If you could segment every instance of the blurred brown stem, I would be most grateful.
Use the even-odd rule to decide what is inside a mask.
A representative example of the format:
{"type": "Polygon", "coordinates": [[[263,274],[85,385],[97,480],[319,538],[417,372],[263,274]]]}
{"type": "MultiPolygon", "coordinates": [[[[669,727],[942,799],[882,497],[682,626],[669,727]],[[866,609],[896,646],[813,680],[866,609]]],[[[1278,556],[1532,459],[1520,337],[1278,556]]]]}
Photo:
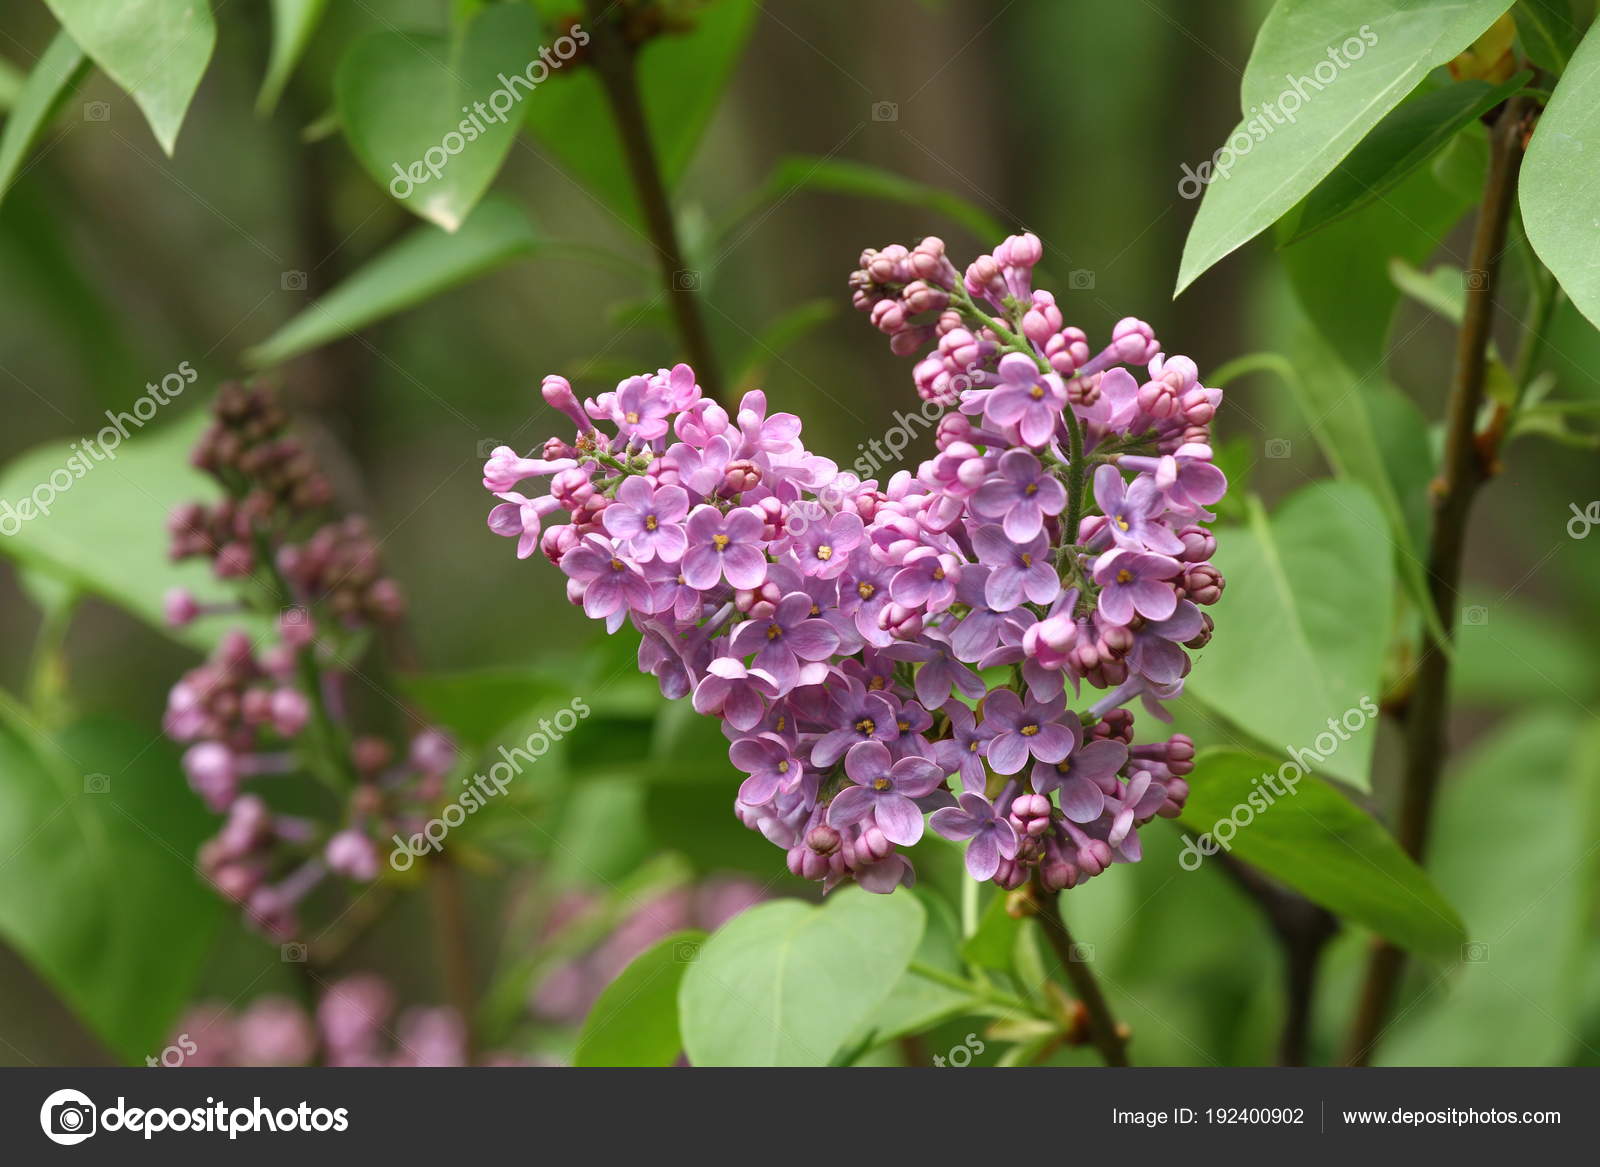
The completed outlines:
{"type": "Polygon", "coordinates": [[[1048,941],[1086,1013],[1090,1039],[1107,1065],[1125,1067],[1130,1064],[1127,1053],[1128,1033],[1117,1021],[1094,975],[1067,927],[1060,911],[1059,894],[1045,891],[1035,883],[1033,890],[1038,916],[1048,941]]]}
{"type": "Polygon", "coordinates": [[[690,270],[685,260],[638,89],[633,46],[629,44],[621,22],[626,10],[614,0],[586,0],[590,32],[589,61],[599,78],[621,138],[629,171],[657,257],[663,284],[687,357],[706,395],[721,402],[723,386],[697,298],[701,273],[690,270]]]}
{"type": "Polygon", "coordinates": [[[1277,937],[1284,954],[1286,986],[1286,1013],[1279,1044],[1279,1065],[1298,1066],[1307,1065],[1316,985],[1321,955],[1326,944],[1339,930],[1338,920],[1332,913],[1224,852],[1215,856],[1229,877],[1258,903],[1277,937]]]}
{"type": "MultiPolygon", "coordinates": [[[[1489,476],[1494,452],[1481,444],[1476,424],[1485,399],[1488,348],[1492,332],[1493,298],[1523,151],[1524,120],[1531,106],[1521,95],[1508,101],[1494,124],[1484,198],[1475,227],[1446,426],[1441,476],[1435,484],[1434,529],[1428,564],[1430,596],[1443,638],[1425,628],[1415,679],[1404,714],[1404,771],[1395,834],[1407,854],[1420,862],[1425,853],[1433,809],[1446,752],[1450,655],[1469,512],[1477,491],[1489,476]]],[[[1382,1033],[1404,968],[1404,952],[1382,939],[1374,944],[1345,1054],[1347,1065],[1366,1065],[1382,1033]]]]}
{"type": "Polygon", "coordinates": [[[469,1064],[475,1063],[478,1055],[476,1028],[475,977],[470,945],[470,936],[459,868],[447,858],[441,856],[429,866],[429,884],[432,896],[438,950],[448,999],[460,1018],[464,1029],[469,1064]]]}

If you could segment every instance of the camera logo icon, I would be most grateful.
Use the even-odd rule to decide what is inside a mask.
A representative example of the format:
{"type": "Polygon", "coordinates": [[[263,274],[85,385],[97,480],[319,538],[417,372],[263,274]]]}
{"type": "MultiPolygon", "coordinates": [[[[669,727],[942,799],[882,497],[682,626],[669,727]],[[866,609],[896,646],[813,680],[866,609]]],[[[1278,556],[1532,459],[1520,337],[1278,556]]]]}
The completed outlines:
{"type": "Polygon", "coordinates": [[[106,122],[110,120],[111,110],[109,103],[101,101],[92,101],[84,104],[83,109],[84,120],[90,122],[106,122]]]}
{"type": "Polygon", "coordinates": [[[674,290],[679,292],[700,290],[702,286],[701,272],[693,270],[678,270],[673,273],[672,281],[674,290]]]}
{"type": "Polygon", "coordinates": [[[286,292],[305,292],[308,287],[308,277],[306,272],[298,270],[288,270],[281,273],[281,289],[286,292]]]}
{"type": "Polygon", "coordinates": [[[1292,450],[1291,442],[1287,439],[1268,439],[1265,444],[1265,458],[1281,460],[1290,458],[1292,450]]]}
{"type": "Polygon", "coordinates": [[[872,104],[871,109],[871,119],[875,122],[897,122],[899,115],[899,107],[897,103],[889,101],[879,101],[872,104]]]}
{"type": "Polygon", "coordinates": [[[59,1145],[75,1145],[94,1135],[97,1127],[97,1107],[86,1095],[74,1089],[61,1089],[50,1094],[43,1103],[40,1113],[41,1127],[48,1138],[59,1145]]]}
{"type": "Polygon", "coordinates": [[[1096,275],[1094,271],[1086,269],[1076,269],[1069,273],[1068,282],[1069,288],[1073,290],[1093,290],[1096,286],[1096,275]]]}
{"type": "Polygon", "coordinates": [[[1488,271],[1480,269],[1469,269],[1463,272],[1463,280],[1465,291],[1486,291],[1490,285],[1490,279],[1488,271]]]}

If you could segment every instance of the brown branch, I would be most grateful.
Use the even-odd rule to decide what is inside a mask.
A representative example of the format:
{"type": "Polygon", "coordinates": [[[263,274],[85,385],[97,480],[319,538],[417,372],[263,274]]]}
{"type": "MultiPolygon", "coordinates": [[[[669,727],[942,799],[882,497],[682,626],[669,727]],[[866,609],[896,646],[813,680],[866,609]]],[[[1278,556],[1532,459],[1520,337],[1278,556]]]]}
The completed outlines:
{"type": "Polygon", "coordinates": [[[1117,1021],[1089,965],[1068,929],[1060,912],[1059,893],[1046,892],[1035,883],[1032,889],[1034,903],[1046,937],[1085,1011],[1090,1039],[1107,1065],[1125,1067],[1130,1064],[1127,1053],[1129,1030],[1117,1021]]]}
{"type": "Polygon", "coordinates": [[[622,24],[624,9],[613,0],[586,0],[590,38],[587,59],[598,75],[623,144],[626,161],[652,243],[656,251],[663,284],[688,361],[693,366],[703,391],[714,400],[723,401],[720,374],[697,298],[701,274],[691,270],[685,260],[640,97],[634,63],[634,52],[622,24]]]}
{"type": "Polygon", "coordinates": [[[1226,853],[1216,855],[1227,875],[1257,902],[1277,937],[1284,952],[1287,1008],[1279,1046],[1279,1064],[1287,1066],[1307,1065],[1316,983],[1321,954],[1326,944],[1338,933],[1339,922],[1332,913],[1226,853]]]}
{"type": "MultiPolygon", "coordinates": [[[[1470,507],[1492,468],[1478,439],[1477,420],[1483,406],[1495,291],[1523,149],[1524,122],[1530,107],[1526,99],[1517,96],[1506,103],[1492,131],[1490,165],[1473,239],[1451,394],[1447,410],[1443,465],[1435,490],[1434,529],[1428,564],[1430,595],[1444,639],[1426,629],[1404,721],[1404,771],[1395,835],[1407,854],[1420,862],[1425,853],[1434,804],[1445,757],[1449,702],[1450,647],[1458,604],[1458,592],[1470,507]]],[[[1389,942],[1379,940],[1370,954],[1364,985],[1345,1053],[1346,1064],[1366,1065],[1383,1031],[1404,966],[1404,953],[1389,942]]]]}
{"type": "Polygon", "coordinates": [[[432,894],[437,943],[448,999],[460,1017],[466,1039],[468,1064],[475,1064],[478,1052],[475,980],[467,918],[460,873],[455,864],[442,856],[429,865],[428,880],[432,894]]]}

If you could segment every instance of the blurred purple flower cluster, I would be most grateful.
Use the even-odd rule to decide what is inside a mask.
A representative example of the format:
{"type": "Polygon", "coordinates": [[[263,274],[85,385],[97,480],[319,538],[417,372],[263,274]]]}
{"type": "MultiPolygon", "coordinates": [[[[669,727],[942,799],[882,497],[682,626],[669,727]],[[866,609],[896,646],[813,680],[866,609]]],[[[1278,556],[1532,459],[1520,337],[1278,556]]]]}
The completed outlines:
{"type": "MultiPolygon", "coordinates": [[[[147,1059],[152,1065],[271,1067],[319,1065],[338,1066],[449,1067],[469,1065],[466,1031],[458,1014],[449,1007],[414,1006],[398,1011],[396,993],[381,976],[360,972],[331,983],[321,995],[313,1014],[287,995],[265,994],[237,1013],[220,1002],[196,1002],[178,1021],[167,1055],[147,1059]]],[[[525,1064],[519,1058],[491,1053],[479,1059],[478,1064],[496,1066],[525,1064]]]]}
{"type": "Polygon", "coordinates": [[[1213,629],[1202,609],[1222,592],[1206,522],[1228,484],[1213,462],[1208,428],[1223,394],[1202,385],[1192,360],[1163,354],[1146,323],[1124,318],[1097,354],[1032,279],[1040,241],[1022,234],[957,272],[938,239],[866,252],[850,281],[854,300],[902,356],[935,346],[914,368],[916,389],[936,414],[936,455],[912,470],[866,481],[805,448],[797,416],[770,412],[762,392],[747,392],[733,413],[703,395],[687,365],[633,377],[581,404],[565,378],[546,377],[542,395],[576,427],[527,458],[502,445],[485,464],[484,486],[499,498],[488,524],[527,557],[537,548],[566,575],[569,598],[614,633],[626,620],[642,633],[639,662],[666,694],[722,721],[734,765],[746,775],[734,807],[741,820],[787,851],[790,870],[831,887],[848,878],[882,893],[915,879],[904,849],[932,830],[966,845],[969,874],[1013,889],[1035,874],[1046,891],[1066,888],[1141,854],[1136,828],[1156,815],[1177,816],[1185,800],[1194,747],[1184,735],[1135,745],[1131,701],[1164,719],[1161,702],[1180,694],[1191,658],[1213,629]],[[530,497],[517,488],[530,478],[549,479],[549,492],[530,497]]]}
{"type": "Polygon", "coordinates": [[[208,558],[218,579],[235,581],[241,600],[229,605],[205,605],[180,588],[167,596],[167,618],[184,626],[204,615],[258,612],[275,628],[275,637],[262,647],[237,628],[224,634],[211,658],[184,675],[169,693],[163,728],[171,739],[188,745],[182,761],[189,783],[212,810],[228,815],[220,832],[200,849],[200,868],[223,896],[241,905],[253,926],[280,940],[296,934],[299,902],[329,875],[366,883],[380,873],[377,839],[409,826],[420,810],[438,797],[456,760],[456,748],[441,730],[424,727],[397,749],[386,736],[356,732],[345,694],[349,665],[369,628],[397,622],[405,608],[397,584],[382,573],[376,544],[359,517],[329,518],[329,484],[304,446],[287,432],[287,416],[270,391],[229,384],[215,398],[213,422],[198,441],[192,461],[222,484],[226,495],[216,504],[189,503],[178,508],[168,522],[173,559],[208,558]],[[308,771],[323,778],[341,796],[342,812],[336,824],[273,813],[260,795],[242,790],[252,779],[308,771]]]}

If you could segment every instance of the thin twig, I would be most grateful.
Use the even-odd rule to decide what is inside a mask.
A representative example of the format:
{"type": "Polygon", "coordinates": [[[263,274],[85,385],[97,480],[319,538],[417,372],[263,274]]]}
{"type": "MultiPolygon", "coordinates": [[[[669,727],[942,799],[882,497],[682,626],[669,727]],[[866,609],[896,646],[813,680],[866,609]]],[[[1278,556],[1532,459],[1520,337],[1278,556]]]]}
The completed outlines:
{"type": "Polygon", "coordinates": [[[633,47],[628,43],[621,23],[622,9],[612,0],[586,0],[590,33],[589,60],[599,78],[623,144],[625,157],[650,237],[656,251],[663,284],[687,357],[705,394],[722,402],[721,377],[697,299],[701,273],[691,271],[684,257],[638,89],[633,47]]]}
{"type": "Polygon", "coordinates": [[[470,936],[459,870],[454,863],[442,856],[429,865],[429,884],[432,895],[439,954],[448,998],[461,1019],[465,1034],[468,1064],[477,1061],[477,1029],[475,975],[470,946],[470,936]]]}
{"type": "MultiPolygon", "coordinates": [[[[1448,639],[1453,637],[1468,517],[1473,499],[1490,472],[1492,453],[1481,448],[1476,424],[1484,402],[1494,294],[1522,155],[1523,122],[1530,106],[1525,97],[1513,97],[1506,104],[1493,129],[1489,171],[1474,234],[1452,389],[1448,406],[1441,478],[1435,484],[1435,521],[1428,565],[1430,596],[1445,641],[1425,627],[1415,680],[1405,711],[1404,773],[1395,835],[1407,854],[1420,862],[1425,853],[1436,793],[1446,754],[1450,656],[1448,639]]],[[[1380,1037],[1404,967],[1404,952],[1387,941],[1377,941],[1370,955],[1361,997],[1344,1056],[1348,1065],[1366,1065],[1380,1037]]]]}

